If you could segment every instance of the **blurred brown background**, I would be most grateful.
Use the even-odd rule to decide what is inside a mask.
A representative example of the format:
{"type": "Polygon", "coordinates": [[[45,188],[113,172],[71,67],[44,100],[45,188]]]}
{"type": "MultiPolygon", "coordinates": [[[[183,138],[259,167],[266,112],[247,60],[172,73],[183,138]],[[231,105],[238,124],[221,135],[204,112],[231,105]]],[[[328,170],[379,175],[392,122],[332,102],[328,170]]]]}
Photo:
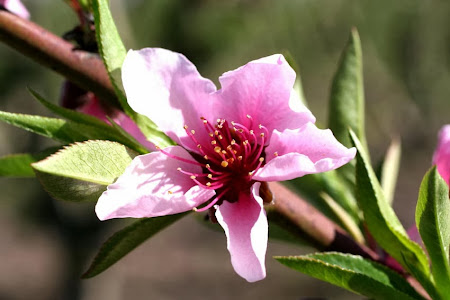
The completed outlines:
{"type": "MultiPolygon", "coordinates": [[[[365,0],[236,0],[232,1],[206,0],[111,0],[113,14],[127,47],[136,49],[149,46],[162,47],[183,53],[196,64],[202,74],[216,81],[223,72],[236,68],[251,60],[288,50],[298,62],[308,104],[321,124],[326,124],[329,89],[341,51],[346,43],[351,26],[357,26],[363,46],[368,142],[375,162],[383,154],[392,137],[401,136],[403,151],[402,163],[394,206],[406,228],[413,224],[418,187],[424,173],[429,168],[439,128],[449,120],[450,70],[450,2],[434,0],[369,1],[365,0]]],[[[270,242],[267,258],[267,279],[250,285],[234,273],[230,264],[224,234],[211,231],[191,217],[185,218],[140,247],[116,265],[94,279],[80,280],[79,276],[87,267],[101,242],[115,229],[122,227],[128,221],[118,220],[101,223],[96,219],[92,204],[77,204],[57,202],[49,198],[35,179],[0,179],[0,299],[247,299],[311,299],[315,297],[331,299],[359,299],[363,298],[289,270],[270,258],[274,255],[291,255],[312,252],[310,248],[270,242]]],[[[10,49],[0,43],[0,110],[15,112],[49,115],[25,90],[28,85],[54,102],[58,101],[62,78],[10,49]]],[[[77,24],[76,16],[62,0],[22,0],[31,12],[33,21],[61,36],[77,24]]],[[[0,124],[0,155],[38,151],[47,148],[52,142],[4,124],[0,124]]]]}

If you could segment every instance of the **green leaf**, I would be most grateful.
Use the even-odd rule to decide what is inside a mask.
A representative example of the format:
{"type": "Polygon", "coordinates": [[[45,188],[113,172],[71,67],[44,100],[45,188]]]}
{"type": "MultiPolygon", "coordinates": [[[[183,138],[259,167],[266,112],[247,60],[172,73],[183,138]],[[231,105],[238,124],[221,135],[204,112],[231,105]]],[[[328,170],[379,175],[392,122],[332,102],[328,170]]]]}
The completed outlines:
{"type": "Polygon", "coordinates": [[[353,29],[351,33],[350,38],[342,54],[339,66],[333,81],[331,91],[329,107],[329,127],[337,139],[343,144],[348,147],[352,145],[348,135],[349,128],[353,130],[364,146],[366,146],[364,124],[364,99],[363,80],[361,44],[357,30],[353,29]]]}
{"type": "Polygon", "coordinates": [[[5,156],[0,158],[0,176],[11,177],[35,177],[35,173],[32,169],[31,164],[40,160],[55,152],[58,148],[52,148],[42,152],[34,154],[27,153],[21,154],[14,154],[5,156]]]}
{"type": "Polygon", "coordinates": [[[287,51],[283,51],[283,54],[285,58],[288,63],[296,73],[296,79],[294,85],[294,90],[297,94],[299,98],[299,99],[305,106],[309,106],[307,104],[306,97],[305,97],[302,85],[299,67],[296,61],[290,52],[286,50],[287,51]]]}
{"type": "Polygon", "coordinates": [[[86,125],[94,131],[95,127],[96,139],[101,139],[113,141],[116,141],[136,151],[141,154],[145,154],[149,152],[132,137],[115,124],[111,126],[97,118],[83,113],[61,107],[53,104],[46,100],[38,93],[32,89],[28,88],[29,92],[43,105],[51,111],[56,114],[75,123],[82,125],[86,125]]]}
{"type": "Polygon", "coordinates": [[[113,183],[124,171],[126,167],[130,164],[136,153],[122,145],[114,142],[106,141],[88,141],[86,142],[73,144],[59,151],[53,155],[39,162],[32,164],[38,178],[46,190],[55,198],[59,200],[72,201],[96,201],[109,184],[113,183]]]}
{"type": "Polygon", "coordinates": [[[375,299],[424,299],[408,284],[406,280],[397,273],[384,266],[369,260],[364,259],[359,256],[331,252],[329,253],[320,253],[303,256],[283,257],[274,257],[281,263],[291,268],[316,278],[333,284],[359,294],[375,299]]]}
{"type": "Polygon", "coordinates": [[[350,131],[351,138],[357,150],[356,179],[356,193],[358,203],[364,214],[365,221],[370,232],[380,246],[385,250],[409,272],[413,274],[422,274],[427,278],[429,274],[429,269],[427,256],[419,245],[408,238],[407,234],[389,203],[385,199],[383,191],[371,166],[369,157],[361,143],[354,132],[350,131]]]}
{"type": "Polygon", "coordinates": [[[9,124],[40,135],[65,143],[69,143],[91,139],[95,139],[98,135],[93,127],[83,125],[61,119],[30,115],[11,113],[0,111],[0,120],[9,124]]]}
{"type": "Polygon", "coordinates": [[[400,163],[401,153],[401,145],[399,139],[394,139],[391,144],[387,151],[382,164],[381,169],[381,185],[385,195],[386,201],[392,205],[394,199],[395,189],[397,181],[400,163]]]}
{"type": "Polygon", "coordinates": [[[420,188],[418,201],[416,209],[416,223],[423,241],[428,251],[432,264],[432,272],[436,286],[443,299],[450,299],[450,278],[449,255],[450,233],[450,209],[449,190],[446,183],[439,174],[434,166],[425,176],[423,180],[420,188]]]}
{"type": "Polygon", "coordinates": [[[155,124],[148,118],[133,111],[127,102],[121,80],[121,68],[126,55],[126,50],[120,37],[117,29],[114,23],[109,7],[109,0],[93,0],[92,5],[94,16],[99,51],[108,73],[120,103],[125,113],[132,118],[149,141],[162,148],[174,144],[165,134],[158,130],[155,124]]]}
{"type": "Polygon", "coordinates": [[[187,214],[188,213],[179,214],[160,217],[141,219],[121,230],[113,235],[105,242],[88,269],[83,275],[82,278],[91,278],[103,272],[149,238],[187,214]]]}

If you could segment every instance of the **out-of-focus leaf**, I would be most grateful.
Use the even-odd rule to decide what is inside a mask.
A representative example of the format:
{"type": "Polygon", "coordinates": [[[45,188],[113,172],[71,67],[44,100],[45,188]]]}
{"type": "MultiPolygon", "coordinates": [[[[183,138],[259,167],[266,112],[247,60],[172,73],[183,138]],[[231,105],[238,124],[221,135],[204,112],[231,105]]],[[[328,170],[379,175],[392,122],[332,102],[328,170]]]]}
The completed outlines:
{"type": "Polygon", "coordinates": [[[413,274],[423,274],[426,278],[430,274],[427,256],[419,245],[409,239],[407,234],[389,203],[384,199],[384,194],[373,170],[367,153],[354,132],[350,131],[351,138],[357,150],[356,179],[357,201],[364,214],[365,221],[370,232],[380,246],[404,267],[408,271],[413,274]]]}
{"type": "Polygon", "coordinates": [[[346,289],[373,299],[410,299],[424,299],[408,284],[406,280],[397,273],[384,266],[369,260],[364,259],[359,256],[332,252],[330,253],[321,253],[302,256],[280,257],[274,257],[281,263],[293,269],[321,280],[328,282],[346,289]]]}
{"type": "Polygon", "coordinates": [[[450,233],[450,212],[449,189],[446,183],[439,174],[434,166],[425,176],[421,184],[418,201],[416,209],[416,223],[423,241],[428,251],[432,264],[431,268],[436,287],[443,299],[450,299],[450,278],[449,255],[450,233]]]}
{"type": "Polygon", "coordinates": [[[32,169],[31,164],[40,160],[55,152],[58,148],[52,148],[42,152],[34,154],[29,153],[17,154],[8,155],[0,158],[0,176],[9,177],[35,177],[35,173],[32,169]]]}
{"type": "Polygon", "coordinates": [[[296,79],[294,85],[294,91],[296,92],[299,99],[305,106],[308,106],[307,103],[304,93],[302,85],[299,67],[296,61],[292,55],[289,51],[283,51],[283,54],[289,64],[294,70],[296,74],[296,79]]]}
{"type": "Polygon", "coordinates": [[[83,274],[82,278],[91,278],[103,272],[149,238],[187,214],[188,213],[179,214],[160,217],[141,219],[112,235],[104,244],[94,259],[88,270],[83,274]]]}
{"type": "Polygon", "coordinates": [[[385,195],[386,201],[392,205],[393,199],[394,199],[395,189],[397,181],[399,169],[401,156],[401,145],[399,139],[394,139],[386,153],[384,160],[381,167],[381,185],[385,195]]]}
{"type": "Polygon", "coordinates": [[[142,154],[148,153],[148,151],[133,138],[128,134],[124,133],[123,129],[117,126],[111,126],[97,118],[83,113],[61,107],[53,104],[46,100],[38,93],[29,87],[30,93],[44,106],[54,113],[64,118],[79,124],[85,125],[96,129],[97,139],[103,139],[112,141],[116,141],[142,154]]]}
{"type": "Polygon", "coordinates": [[[73,144],[59,151],[53,155],[39,162],[32,164],[38,178],[48,193],[58,200],[73,201],[96,201],[108,185],[114,182],[124,171],[126,167],[130,164],[136,153],[122,145],[114,142],[104,141],[88,141],[86,142],[73,144]]]}
{"type": "Polygon", "coordinates": [[[321,193],[320,195],[325,202],[340,220],[343,227],[356,241],[362,244],[365,244],[365,240],[363,235],[359,227],[348,213],[331,197],[325,193],[321,193]]]}
{"type": "Polygon", "coordinates": [[[96,29],[97,40],[100,53],[120,103],[125,113],[131,117],[141,130],[148,140],[160,147],[165,147],[173,144],[173,141],[163,133],[157,129],[156,125],[148,118],[133,111],[127,102],[121,80],[121,68],[126,55],[126,51],[113,20],[109,7],[109,0],[92,0],[92,8],[94,13],[94,17],[96,29]]]}
{"type": "Polygon", "coordinates": [[[359,36],[357,30],[353,29],[351,33],[350,38],[342,54],[339,66],[333,81],[331,91],[329,107],[329,127],[337,139],[343,144],[349,148],[352,144],[347,131],[351,128],[365,147],[364,112],[364,98],[363,83],[362,60],[362,54],[359,36]]]}

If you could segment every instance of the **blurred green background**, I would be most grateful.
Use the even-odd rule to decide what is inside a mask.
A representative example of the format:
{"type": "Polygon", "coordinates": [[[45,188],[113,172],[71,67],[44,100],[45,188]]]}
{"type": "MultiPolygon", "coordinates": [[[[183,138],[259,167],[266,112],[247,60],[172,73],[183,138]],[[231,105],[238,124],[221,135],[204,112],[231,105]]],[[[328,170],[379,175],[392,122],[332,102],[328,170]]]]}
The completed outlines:
{"type": "MultiPolygon", "coordinates": [[[[413,224],[418,188],[423,175],[430,165],[439,127],[449,121],[450,66],[450,1],[422,0],[379,1],[359,0],[228,0],[111,0],[112,11],[127,48],[160,47],[183,53],[196,64],[201,74],[215,81],[224,72],[238,67],[251,60],[288,50],[298,62],[308,104],[320,123],[326,125],[329,88],[341,53],[353,25],[359,30],[363,49],[366,105],[366,127],[373,160],[380,158],[393,137],[401,137],[403,154],[394,207],[406,228],[413,224]]],[[[283,267],[270,258],[274,255],[291,255],[312,252],[312,248],[270,243],[267,258],[268,279],[250,285],[233,273],[226,247],[224,234],[210,231],[189,216],[146,243],[109,270],[93,279],[83,281],[78,278],[86,268],[99,245],[114,229],[124,225],[123,221],[109,221],[100,225],[95,216],[92,205],[55,202],[48,197],[35,179],[2,179],[0,183],[0,299],[256,299],[357,299],[361,298],[283,267]]],[[[63,79],[0,43],[0,110],[49,115],[25,90],[28,85],[57,103],[63,79]]],[[[62,0],[22,0],[31,12],[32,20],[58,35],[62,35],[77,25],[76,16],[62,0]]],[[[0,155],[43,150],[53,143],[5,124],[0,124],[0,155]]]]}

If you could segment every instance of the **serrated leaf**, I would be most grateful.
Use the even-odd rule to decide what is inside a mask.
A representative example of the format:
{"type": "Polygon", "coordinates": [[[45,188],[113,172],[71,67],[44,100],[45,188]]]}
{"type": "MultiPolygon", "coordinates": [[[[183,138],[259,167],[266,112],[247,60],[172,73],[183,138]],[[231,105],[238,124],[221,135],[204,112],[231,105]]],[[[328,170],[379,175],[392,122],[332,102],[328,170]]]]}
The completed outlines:
{"type": "Polygon", "coordinates": [[[421,273],[428,277],[429,269],[427,256],[419,245],[409,239],[406,232],[389,203],[385,199],[383,191],[371,166],[369,157],[361,143],[354,132],[350,131],[351,138],[357,150],[356,177],[356,193],[359,206],[363,212],[365,221],[370,232],[380,246],[404,267],[409,273],[421,273]]]}
{"type": "Polygon", "coordinates": [[[439,174],[435,166],[425,175],[420,188],[418,201],[416,209],[416,223],[423,241],[428,251],[432,264],[432,272],[437,289],[440,293],[443,299],[450,299],[450,278],[449,255],[450,233],[450,210],[449,189],[446,183],[439,174]]]}
{"type": "Polygon", "coordinates": [[[385,195],[386,201],[392,205],[392,201],[393,202],[398,175],[400,163],[401,153],[401,145],[399,139],[394,139],[391,144],[386,153],[381,169],[381,185],[385,195]]]}
{"type": "Polygon", "coordinates": [[[165,134],[158,130],[155,124],[148,118],[133,111],[127,102],[121,80],[121,68],[126,55],[126,50],[115,25],[109,7],[109,0],[93,0],[92,5],[94,16],[99,51],[104,63],[120,103],[125,113],[136,123],[148,140],[161,147],[164,147],[175,144],[165,134]]]}
{"type": "Polygon", "coordinates": [[[140,219],[132,224],[114,234],[105,242],[88,269],[83,275],[82,278],[91,278],[103,272],[149,238],[187,214],[186,212],[182,214],[178,214],[160,217],[140,219]]]}
{"type": "Polygon", "coordinates": [[[55,152],[58,148],[52,148],[41,152],[33,154],[29,153],[15,154],[5,156],[0,158],[0,176],[9,177],[35,177],[35,173],[32,169],[31,164],[40,160],[55,152]]]}
{"type": "Polygon", "coordinates": [[[365,144],[364,117],[364,99],[361,44],[357,30],[353,28],[348,42],[342,54],[339,66],[332,83],[329,107],[329,127],[337,139],[343,144],[349,148],[352,144],[347,131],[351,128],[355,133],[364,146],[365,144]]]}
{"type": "Polygon", "coordinates": [[[359,256],[332,252],[328,253],[320,253],[303,256],[285,257],[274,257],[283,264],[291,268],[321,280],[328,282],[346,289],[353,292],[375,299],[399,299],[424,299],[408,284],[406,280],[397,273],[384,266],[369,260],[364,259],[359,256]]]}
{"type": "Polygon", "coordinates": [[[32,164],[38,178],[46,190],[56,199],[68,201],[96,201],[108,185],[114,182],[124,171],[126,167],[130,164],[136,153],[122,145],[114,142],[106,141],[88,141],[86,142],[73,144],[69,146],[49,157],[36,163],[32,164]]]}
{"type": "Polygon", "coordinates": [[[114,124],[111,126],[97,118],[83,113],[61,107],[53,104],[46,100],[38,93],[32,89],[28,88],[29,91],[35,99],[51,111],[56,114],[75,123],[85,125],[91,128],[95,128],[96,135],[96,139],[101,139],[113,141],[116,141],[142,154],[148,153],[148,151],[133,138],[128,133],[124,133],[123,129],[114,124]]]}
{"type": "Polygon", "coordinates": [[[9,124],[40,135],[65,143],[71,143],[96,138],[97,132],[92,131],[93,127],[78,124],[68,121],[60,119],[31,115],[11,113],[0,111],[0,120],[9,124]]]}

